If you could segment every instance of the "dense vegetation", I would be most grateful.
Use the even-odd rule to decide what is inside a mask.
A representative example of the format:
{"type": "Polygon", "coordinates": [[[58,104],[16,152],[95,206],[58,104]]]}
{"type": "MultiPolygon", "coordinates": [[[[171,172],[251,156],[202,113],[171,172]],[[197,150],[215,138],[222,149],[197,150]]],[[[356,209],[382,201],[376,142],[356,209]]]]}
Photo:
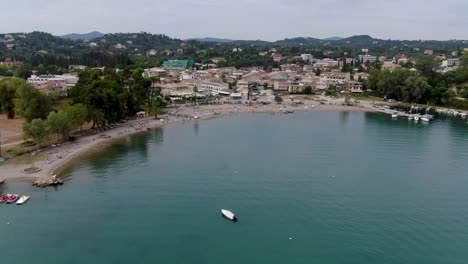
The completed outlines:
{"type": "Polygon", "coordinates": [[[461,58],[462,66],[456,70],[445,73],[439,73],[434,70],[438,66],[438,62],[433,56],[425,55],[420,55],[416,60],[415,67],[418,71],[412,71],[405,68],[398,68],[392,71],[388,70],[381,70],[378,66],[371,69],[369,78],[366,83],[368,88],[377,96],[401,101],[411,103],[428,103],[449,106],[454,103],[465,108],[466,103],[459,102],[455,97],[458,95],[467,98],[468,92],[468,59],[468,53],[461,58]]]}

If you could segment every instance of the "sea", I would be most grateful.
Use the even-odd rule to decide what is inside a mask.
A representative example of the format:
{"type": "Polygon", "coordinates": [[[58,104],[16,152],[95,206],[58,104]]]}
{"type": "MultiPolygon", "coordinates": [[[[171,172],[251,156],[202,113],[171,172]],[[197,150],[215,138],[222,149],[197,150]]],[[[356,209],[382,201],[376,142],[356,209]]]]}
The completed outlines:
{"type": "Polygon", "coordinates": [[[41,189],[32,187],[30,182],[12,182],[0,187],[0,193],[28,194],[32,199],[23,206],[0,204],[0,263],[22,264],[81,263],[207,263],[308,263],[381,263],[467,264],[468,258],[468,124],[460,118],[437,116],[432,123],[419,123],[403,118],[395,120],[384,114],[356,112],[297,112],[293,114],[248,114],[227,116],[212,120],[171,125],[130,136],[107,147],[97,146],[93,154],[78,158],[62,174],[66,183],[60,187],[41,189]],[[237,215],[238,221],[232,222],[222,217],[220,209],[229,209],[237,215]]]}

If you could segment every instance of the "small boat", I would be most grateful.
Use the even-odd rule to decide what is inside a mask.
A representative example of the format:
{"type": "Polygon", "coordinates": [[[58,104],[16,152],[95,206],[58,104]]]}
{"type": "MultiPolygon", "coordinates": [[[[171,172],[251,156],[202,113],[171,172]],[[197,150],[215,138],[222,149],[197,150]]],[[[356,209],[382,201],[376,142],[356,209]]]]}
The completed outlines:
{"type": "Polygon", "coordinates": [[[412,114],[411,116],[410,114],[408,117],[408,120],[412,120],[413,118],[412,114]]]}
{"type": "Polygon", "coordinates": [[[0,199],[0,203],[3,203],[7,201],[11,195],[12,194],[6,194],[8,195],[3,195],[0,199]]]}
{"type": "Polygon", "coordinates": [[[415,116],[414,119],[415,122],[418,122],[420,118],[419,116],[415,116]]]}
{"type": "Polygon", "coordinates": [[[237,219],[237,218],[234,213],[233,213],[230,211],[225,209],[221,209],[221,212],[224,217],[232,221],[236,221],[237,219]]]}
{"type": "Polygon", "coordinates": [[[430,119],[427,117],[422,117],[421,120],[425,122],[430,122],[430,119]]]}
{"type": "Polygon", "coordinates": [[[11,204],[18,200],[19,198],[19,194],[14,194],[10,195],[6,202],[7,204],[11,204]]]}
{"type": "Polygon", "coordinates": [[[30,196],[22,195],[18,200],[16,203],[17,205],[21,205],[27,202],[30,198],[30,196]]]}

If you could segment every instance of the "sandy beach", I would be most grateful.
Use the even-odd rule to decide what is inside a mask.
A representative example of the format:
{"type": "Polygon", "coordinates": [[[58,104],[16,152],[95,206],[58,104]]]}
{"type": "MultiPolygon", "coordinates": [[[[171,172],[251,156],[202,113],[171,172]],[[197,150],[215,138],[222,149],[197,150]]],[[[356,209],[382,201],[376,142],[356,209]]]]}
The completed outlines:
{"type": "Polygon", "coordinates": [[[286,110],[293,111],[363,111],[367,112],[376,111],[369,100],[354,106],[343,106],[343,99],[327,99],[326,104],[320,104],[319,102],[311,100],[305,100],[300,104],[294,104],[290,102],[281,104],[255,104],[251,106],[240,104],[206,105],[194,106],[181,106],[177,108],[167,108],[167,114],[157,119],[153,117],[148,117],[143,119],[133,120],[126,123],[118,124],[114,128],[92,135],[80,137],[75,142],[68,142],[58,146],[54,146],[41,150],[33,155],[46,154],[44,160],[33,162],[33,164],[21,164],[14,158],[9,160],[0,166],[0,182],[4,180],[7,182],[22,180],[31,181],[38,179],[46,179],[55,174],[60,175],[61,170],[67,165],[75,161],[82,155],[96,150],[100,150],[106,146],[111,144],[116,140],[122,139],[136,133],[144,132],[148,129],[171,124],[176,124],[198,120],[205,120],[230,115],[248,113],[282,113],[286,110]],[[30,166],[38,167],[40,171],[29,174],[24,173],[24,169],[32,167],[30,166]]]}

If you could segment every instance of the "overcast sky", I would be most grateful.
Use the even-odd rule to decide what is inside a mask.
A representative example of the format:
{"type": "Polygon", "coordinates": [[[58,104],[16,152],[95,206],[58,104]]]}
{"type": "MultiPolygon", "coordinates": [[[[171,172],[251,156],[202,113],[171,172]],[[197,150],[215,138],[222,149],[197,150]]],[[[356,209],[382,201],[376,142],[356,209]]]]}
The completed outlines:
{"type": "Polygon", "coordinates": [[[70,33],[83,33],[96,30],[105,33],[144,31],[154,33],[162,33],[182,39],[194,37],[214,37],[238,39],[252,39],[275,40],[297,36],[324,38],[334,36],[348,37],[354,35],[368,34],[374,37],[386,39],[468,39],[468,1],[463,0],[288,0],[133,0],[4,0],[2,4],[0,19],[0,32],[29,32],[37,30],[59,35],[70,33]]]}

